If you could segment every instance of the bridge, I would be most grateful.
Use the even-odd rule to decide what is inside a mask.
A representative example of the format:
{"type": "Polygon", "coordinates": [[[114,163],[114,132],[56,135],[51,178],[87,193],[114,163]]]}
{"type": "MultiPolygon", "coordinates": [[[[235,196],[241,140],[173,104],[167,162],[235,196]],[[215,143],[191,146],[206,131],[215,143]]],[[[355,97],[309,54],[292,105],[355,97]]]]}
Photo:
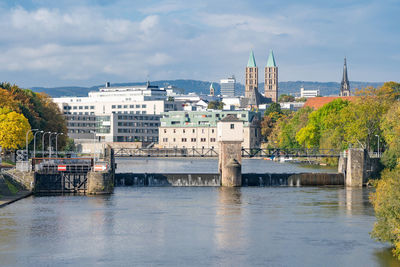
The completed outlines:
{"type": "MultiPolygon", "coordinates": [[[[119,148],[115,150],[115,157],[156,157],[160,158],[167,157],[219,157],[219,150],[214,148],[119,148]]],[[[293,157],[308,158],[333,157],[340,158],[341,151],[333,149],[290,149],[270,148],[266,149],[262,148],[241,148],[241,156],[244,158],[270,158],[281,157],[288,158],[293,157]]]]}

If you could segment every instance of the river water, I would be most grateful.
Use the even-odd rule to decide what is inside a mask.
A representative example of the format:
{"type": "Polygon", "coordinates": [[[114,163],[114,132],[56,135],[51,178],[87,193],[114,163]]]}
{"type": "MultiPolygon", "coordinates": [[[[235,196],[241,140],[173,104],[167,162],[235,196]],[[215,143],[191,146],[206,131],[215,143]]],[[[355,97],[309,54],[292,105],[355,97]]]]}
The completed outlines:
{"type": "Polygon", "coordinates": [[[371,240],[369,234],[375,220],[372,208],[368,200],[369,189],[348,189],[341,187],[248,187],[236,188],[198,187],[117,187],[111,196],[32,196],[0,209],[0,266],[145,266],[149,265],[188,266],[360,266],[400,266],[391,255],[388,246],[371,240]]]}

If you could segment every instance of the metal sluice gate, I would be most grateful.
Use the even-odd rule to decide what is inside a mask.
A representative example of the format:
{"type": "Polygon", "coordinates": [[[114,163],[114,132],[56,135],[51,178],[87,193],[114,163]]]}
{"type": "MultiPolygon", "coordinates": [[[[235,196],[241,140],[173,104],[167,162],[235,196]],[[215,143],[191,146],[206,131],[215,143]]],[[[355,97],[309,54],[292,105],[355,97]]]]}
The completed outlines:
{"type": "Polygon", "coordinates": [[[87,182],[88,172],[90,172],[93,166],[93,160],[89,158],[63,159],[48,159],[34,158],[32,161],[32,166],[35,173],[35,192],[40,193],[86,193],[87,189],[87,182]]]}

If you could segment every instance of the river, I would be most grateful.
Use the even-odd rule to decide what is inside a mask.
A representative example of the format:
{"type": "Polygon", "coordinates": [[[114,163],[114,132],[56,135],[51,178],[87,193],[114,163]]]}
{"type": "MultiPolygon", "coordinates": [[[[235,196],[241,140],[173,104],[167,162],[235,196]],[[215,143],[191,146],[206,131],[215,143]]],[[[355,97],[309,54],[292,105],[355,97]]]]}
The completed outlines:
{"type": "Polygon", "coordinates": [[[180,266],[341,266],[399,266],[399,262],[393,258],[387,245],[373,241],[369,235],[375,220],[373,210],[368,200],[369,189],[348,189],[341,187],[248,187],[236,188],[198,187],[117,187],[111,196],[32,196],[0,209],[0,266],[136,266],[157,265],[180,266]]]}

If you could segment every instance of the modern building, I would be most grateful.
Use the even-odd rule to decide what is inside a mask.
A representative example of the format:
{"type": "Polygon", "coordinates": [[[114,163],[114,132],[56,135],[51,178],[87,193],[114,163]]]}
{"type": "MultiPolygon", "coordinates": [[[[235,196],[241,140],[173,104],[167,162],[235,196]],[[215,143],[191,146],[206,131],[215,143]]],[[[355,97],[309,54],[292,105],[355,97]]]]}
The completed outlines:
{"type": "Polygon", "coordinates": [[[261,118],[260,113],[248,111],[214,111],[192,112],[172,111],[167,113],[162,113],[161,124],[159,131],[159,147],[164,148],[211,148],[218,149],[219,147],[217,133],[217,122],[229,115],[233,115],[244,122],[243,131],[244,140],[242,146],[245,148],[255,148],[260,146],[261,142],[260,122],[261,118]]]}
{"type": "Polygon", "coordinates": [[[349,80],[348,81],[347,67],[346,58],[344,58],[343,74],[341,84],[340,92],[340,96],[350,96],[351,94],[349,80]]]}
{"type": "Polygon", "coordinates": [[[278,99],[278,68],[275,61],[274,55],[272,50],[270,50],[269,56],[267,61],[267,65],[265,68],[265,75],[264,92],[264,96],[267,98],[271,99],[271,101],[277,103],[278,99]]]}
{"type": "Polygon", "coordinates": [[[302,87],[301,86],[300,93],[300,97],[303,98],[307,98],[316,97],[320,95],[320,91],[318,90],[306,90],[302,87]]]}
{"type": "MultiPolygon", "coordinates": [[[[149,82],[145,85],[133,86],[127,86],[111,87],[108,82],[105,87],[99,88],[99,91],[89,92],[88,97],[62,97],[53,99],[63,113],[67,120],[68,136],[78,142],[86,142],[92,140],[98,131],[97,117],[102,117],[106,116],[110,117],[110,121],[118,121],[111,118],[111,114],[138,115],[159,115],[164,112],[179,110],[183,110],[182,106],[173,100],[169,101],[165,90],[161,90],[156,86],[152,86],[149,82]]],[[[101,138],[109,140],[121,139],[115,135],[116,139],[97,134],[101,138]]],[[[114,134],[118,132],[118,128],[109,130],[114,134]]],[[[126,140],[135,139],[135,135],[131,133],[131,138],[125,138],[126,140]]]]}
{"type": "Polygon", "coordinates": [[[236,80],[234,76],[232,75],[233,76],[226,78],[228,79],[221,79],[220,82],[221,92],[221,96],[226,97],[233,97],[237,96],[236,84],[236,80]]]}
{"type": "Polygon", "coordinates": [[[158,128],[160,125],[160,121],[161,115],[129,114],[122,114],[112,113],[114,114],[106,115],[96,116],[96,135],[100,142],[127,142],[158,143],[158,128]]]}

